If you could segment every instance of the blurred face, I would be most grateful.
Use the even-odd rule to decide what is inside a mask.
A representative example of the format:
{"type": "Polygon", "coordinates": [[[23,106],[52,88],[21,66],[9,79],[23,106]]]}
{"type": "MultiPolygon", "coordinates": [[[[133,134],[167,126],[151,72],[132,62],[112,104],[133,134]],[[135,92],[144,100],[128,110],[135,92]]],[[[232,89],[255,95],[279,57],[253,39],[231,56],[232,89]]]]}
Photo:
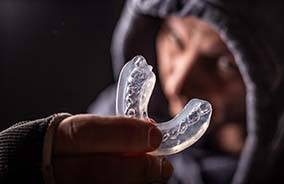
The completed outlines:
{"type": "Polygon", "coordinates": [[[163,90],[168,100],[170,112],[173,116],[178,113],[191,98],[198,98],[205,99],[212,103],[213,107],[213,115],[209,132],[210,140],[212,137],[212,143],[223,151],[234,154],[238,154],[241,150],[244,142],[245,132],[244,128],[245,120],[245,87],[233,56],[218,34],[206,23],[193,17],[181,18],[170,17],[164,23],[157,37],[157,52],[159,72],[163,90]]]}

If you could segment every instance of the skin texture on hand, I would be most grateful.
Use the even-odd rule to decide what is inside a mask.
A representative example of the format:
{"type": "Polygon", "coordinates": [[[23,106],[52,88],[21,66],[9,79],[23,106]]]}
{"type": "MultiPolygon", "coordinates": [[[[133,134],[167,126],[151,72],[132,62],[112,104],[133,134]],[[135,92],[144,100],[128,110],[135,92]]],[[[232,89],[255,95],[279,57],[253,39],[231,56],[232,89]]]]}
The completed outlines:
{"type": "Polygon", "coordinates": [[[132,183],[165,183],[170,177],[173,171],[173,167],[165,158],[148,155],[147,152],[155,150],[160,144],[162,140],[162,134],[151,121],[145,121],[121,117],[103,117],[92,115],[77,115],[65,119],[59,125],[56,131],[53,152],[53,161],[55,182],[58,183],[132,183]]]}

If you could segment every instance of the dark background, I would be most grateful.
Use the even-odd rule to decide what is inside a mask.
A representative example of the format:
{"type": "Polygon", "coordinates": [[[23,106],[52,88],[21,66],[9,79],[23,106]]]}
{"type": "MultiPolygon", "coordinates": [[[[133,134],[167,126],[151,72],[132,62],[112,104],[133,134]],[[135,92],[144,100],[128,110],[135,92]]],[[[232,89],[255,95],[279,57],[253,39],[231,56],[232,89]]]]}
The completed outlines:
{"type": "Polygon", "coordinates": [[[0,95],[0,113],[1,117],[0,130],[21,120],[26,120],[39,118],[47,116],[57,112],[83,113],[95,99],[99,92],[112,82],[112,74],[110,50],[111,37],[116,23],[119,17],[123,4],[123,0],[87,1],[50,1],[0,0],[0,82],[1,86],[0,95]]]}

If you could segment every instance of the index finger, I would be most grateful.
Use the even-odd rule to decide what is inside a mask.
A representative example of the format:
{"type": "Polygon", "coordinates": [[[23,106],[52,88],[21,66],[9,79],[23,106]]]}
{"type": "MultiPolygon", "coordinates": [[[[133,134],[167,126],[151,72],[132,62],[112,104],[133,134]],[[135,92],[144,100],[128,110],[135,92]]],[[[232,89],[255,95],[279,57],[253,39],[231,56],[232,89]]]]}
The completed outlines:
{"type": "Polygon", "coordinates": [[[119,117],[106,117],[91,115],[76,115],[68,118],[62,121],[59,125],[56,132],[55,137],[54,150],[55,154],[74,154],[108,152],[147,152],[152,151],[158,147],[162,140],[162,135],[158,128],[154,124],[144,121],[131,118],[119,117]]]}

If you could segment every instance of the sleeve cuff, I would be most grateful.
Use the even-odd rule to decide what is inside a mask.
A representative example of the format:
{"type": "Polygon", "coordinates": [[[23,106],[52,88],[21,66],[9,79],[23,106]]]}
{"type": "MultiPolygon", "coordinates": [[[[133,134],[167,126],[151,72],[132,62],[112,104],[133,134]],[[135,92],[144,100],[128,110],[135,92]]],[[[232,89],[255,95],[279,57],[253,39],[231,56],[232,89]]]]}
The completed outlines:
{"type": "Polygon", "coordinates": [[[52,163],[53,141],[55,132],[60,122],[66,118],[71,116],[71,114],[67,113],[54,114],[50,122],[44,139],[43,150],[43,158],[42,163],[43,161],[43,173],[44,179],[46,184],[53,184],[55,183],[54,179],[52,163]]]}

